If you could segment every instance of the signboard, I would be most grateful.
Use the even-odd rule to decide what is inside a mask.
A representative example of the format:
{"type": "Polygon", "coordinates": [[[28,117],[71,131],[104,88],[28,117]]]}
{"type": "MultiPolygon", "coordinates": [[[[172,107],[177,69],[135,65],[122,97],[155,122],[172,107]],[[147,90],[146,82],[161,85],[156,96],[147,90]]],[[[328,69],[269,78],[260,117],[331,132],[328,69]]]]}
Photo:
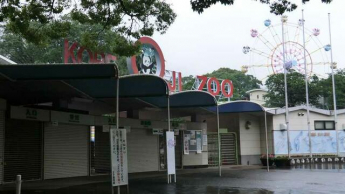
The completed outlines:
{"type": "Polygon", "coordinates": [[[19,107],[11,106],[10,117],[10,118],[17,119],[31,120],[44,121],[50,121],[49,114],[50,111],[48,110],[35,109],[31,108],[19,107]]]}
{"type": "Polygon", "coordinates": [[[91,50],[84,47],[79,46],[78,42],[74,42],[70,47],[68,40],[64,40],[64,62],[65,64],[70,63],[78,64],[86,62],[82,60],[86,58],[88,59],[87,63],[109,63],[113,61],[116,61],[117,59],[116,57],[110,54],[101,53],[93,52],[91,50]],[[83,57],[83,54],[87,54],[87,57],[83,57]]]}
{"type": "Polygon", "coordinates": [[[174,132],[170,132],[168,131],[166,132],[166,136],[167,154],[167,165],[168,175],[175,174],[176,174],[175,163],[175,139],[174,132]]]}
{"type": "Polygon", "coordinates": [[[163,135],[163,129],[152,129],[153,136],[154,135],[163,135]]]}
{"type": "Polygon", "coordinates": [[[227,79],[223,80],[220,83],[219,80],[217,78],[213,77],[207,78],[209,77],[203,76],[197,76],[196,80],[194,84],[193,88],[197,90],[204,91],[202,90],[209,92],[211,95],[216,96],[220,95],[223,98],[229,98],[233,96],[234,87],[232,81],[227,79]]]}
{"type": "Polygon", "coordinates": [[[189,131],[184,131],[184,140],[183,138],[184,146],[184,152],[185,154],[189,154],[190,151],[197,152],[197,153],[201,153],[203,149],[203,145],[202,132],[201,130],[187,130],[189,131]]]}
{"type": "Polygon", "coordinates": [[[148,120],[143,120],[142,119],[141,124],[143,127],[148,127],[152,125],[152,122],[148,120]]]}
{"type": "Polygon", "coordinates": [[[115,126],[111,126],[110,131],[110,137],[111,143],[110,141],[111,151],[111,157],[112,179],[112,186],[128,185],[128,174],[127,153],[127,147],[126,130],[124,129],[116,129],[115,126]]]}
{"type": "Polygon", "coordinates": [[[56,121],[60,123],[76,124],[89,125],[93,125],[95,124],[95,120],[94,116],[81,114],[71,113],[67,112],[63,112],[51,111],[51,119],[52,121],[56,121]]]}

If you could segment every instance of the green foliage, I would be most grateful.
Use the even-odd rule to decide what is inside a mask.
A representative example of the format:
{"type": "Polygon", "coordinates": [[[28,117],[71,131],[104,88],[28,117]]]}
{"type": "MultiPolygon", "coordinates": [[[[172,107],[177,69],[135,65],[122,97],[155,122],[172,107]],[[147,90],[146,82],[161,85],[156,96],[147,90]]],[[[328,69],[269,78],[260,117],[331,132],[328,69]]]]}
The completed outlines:
{"type": "Polygon", "coordinates": [[[258,79],[251,75],[247,75],[240,71],[228,68],[221,68],[217,70],[207,74],[204,76],[211,77],[215,77],[219,79],[228,79],[232,81],[234,88],[233,96],[230,100],[239,100],[248,99],[246,92],[253,89],[258,89],[262,83],[258,79]]]}
{"type": "MultiPolygon", "coordinates": [[[[265,106],[268,107],[285,107],[285,93],[284,78],[284,74],[274,74],[269,76],[265,84],[268,90],[268,94],[263,97],[267,98],[265,106]]],[[[288,102],[290,107],[301,105],[306,103],[306,99],[305,80],[304,75],[297,72],[290,72],[287,74],[288,102]]],[[[320,94],[318,87],[319,78],[315,75],[310,78],[308,87],[309,91],[309,101],[311,105],[318,106],[318,101],[320,94]]]]}
{"type": "Polygon", "coordinates": [[[191,90],[195,81],[195,77],[191,75],[184,77],[182,77],[183,90],[191,90]]]}
{"type": "MultiPolygon", "coordinates": [[[[343,69],[342,69],[337,72],[336,72],[334,76],[335,80],[336,98],[337,105],[337,109],[344,109],[345,107],[345,89],[344,91],[345,85],[345,70],[343,69]]],[[[334,109],[333,97],[332,82],[332,78],[331,74],[330,74],[327,79],[324,79],[320,80],[319,87],[319,91],[324,98],[325,98],[325,102],[326,104],[324,108],[329,109],[334,109]]]]}
{"type": "MultiPolygon", "coordinates": [[[[227,79],[231,80],[234,86],[234,90],[232,99],[230,100],[241,100],[245,99],[247,95],[246,93],[248,90],[260,88],[261,82],[251,75],[247,75],[240,71],[228,68],[221,68],[211,73],[205,74],[205,76],[210,77],[214,77],[220,79],[227,79]]],[[[184,90],[190,90],[192,87],[194,83],[195,79],[196,78],[192,76],[188,76],[182,78],[184,90]]]]}
{"type": "MultiPolygon", "coordinates": [[[[29,42],[25,39],[16,34],[15,34],[10,31],[5,29],[2,32],[0,36],[0,54],[8,58],[17,63],[21,63],[25,64],[32,63],[63,63],[63,40],[52,40],[49,44],[45,45],[37,45],[33,43],[29,42]]],[[[68,33],[67,38],[72,41],[80,42],[82,38],[79,35],[86,31],[91,31],[94,29],[99,29],[102,27],[99,25],[95,25],[77,24],[77,22],[72,22],[72,27],[68,33]]],[[[127,67],[126,57],[120,56],[116,53],[111,52],[112,49],[107,47],[110,45],[102,45],[102,50],[106,52],[111,53],[118,56],[117,64],[119,68],[119,75],[125,75],[129,74],[127,67]]],[[[100,41],[107,38],[115,37],[118,35],[114,32],[109,30],[104,30],[97,39],[100,41]]]]}
{"type": "Polygon", "coordinates": [[[4,22],[9,31],[23,38],[29,43],[46,46],[55,40],[59,40],[63,38],[67,38],[75,24],[80,24],[90,26],[97,26],[84,31],[80,35],[80,44],[95,51],[103,51],[104,47],[112,53],[117,53],[124,56],[131,56],[139,51],[139,44],[133,44],[133,40],[137,39],[142,36],[152,36],[155,31],[165,33],[170,25],[174,22],[176,15],[167,3],[162,0],[139,0],[135,1],[129,0],[110,0],[106,1],[102,0],[97,1],[91,0],[72,1],[68,0],[28,0],[24,1],[14,0],[1,0],[0,6],[0,22],[4,22]],[[108,34],[103,32],[108,30],[108,34]],[[110,31],[114,34],[109,33],[110,31]]]}
{"type": "MultiPolygon", "coordinates": [[[[276,15],[282,15],[287,12],[291,12],[295,10],[297,7],[297,5],[288,0],[270,1],[272,0],[258,0],[261,2],[259,3],[268,4],[270,8],[270,12],[275,14],[276,15]]],[[[206,9],[217,3],[220,3],[224,5],[233,5],[235,0],[191,0],[191,3],[192,9],[200,14],[201,13],[206,9]]],[[[321,2],[326,3],[330,3],[333,1],[331,0],[321,0],[321,2]]],[[[310,0],[302,0],[303,4],[310,0]]]]}

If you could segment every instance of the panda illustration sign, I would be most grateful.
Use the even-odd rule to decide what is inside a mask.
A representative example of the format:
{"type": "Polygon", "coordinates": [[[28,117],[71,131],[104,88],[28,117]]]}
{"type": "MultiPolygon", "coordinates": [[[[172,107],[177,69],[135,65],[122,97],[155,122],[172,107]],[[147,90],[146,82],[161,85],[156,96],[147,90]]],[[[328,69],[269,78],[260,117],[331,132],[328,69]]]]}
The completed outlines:
{"type": "Polygon", "coordinates": [[[142,45],[141,52],[140,54],[127,59],[129,69],[131,74],[151,74],[156,75],[162,77],[164,77],[165,73],[165,62],[163,54],[158,44],[152,39],[148,37],[143,37],[138,40],[142,45]]]}

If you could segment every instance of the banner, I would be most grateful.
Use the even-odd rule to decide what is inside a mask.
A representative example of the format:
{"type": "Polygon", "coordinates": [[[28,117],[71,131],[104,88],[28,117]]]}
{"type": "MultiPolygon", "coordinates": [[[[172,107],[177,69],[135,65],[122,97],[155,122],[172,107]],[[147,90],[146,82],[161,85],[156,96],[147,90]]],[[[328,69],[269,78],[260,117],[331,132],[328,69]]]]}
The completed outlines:
{"type": "Polygon", "coordinates": [[[167,166],[168,174],[176,174],[175,163],[175,141],[174,132],[171,132],[167,131],[166,134],[167,153],[167,166]]]}
{"type": "Polygon", "coordinates": [[[184,134],[184,139],[183,137],[184,145],[184,154],[189,154],[189,141],[190,137],[189,136],[191,135],[187,134],[184,134]]]}
{"type": "Polygon", "coordinates": [[[126,130],[124,129],[116,129],[115,126],[111,126],[110,131],[110,135],[111,143],[110,141],[111,151],[111,159],[112,165],[111,163],[112,171],[112,185],[114,186],[127,185],[128,183],[128,174],[127,153],[127,147],[126,130]]]}

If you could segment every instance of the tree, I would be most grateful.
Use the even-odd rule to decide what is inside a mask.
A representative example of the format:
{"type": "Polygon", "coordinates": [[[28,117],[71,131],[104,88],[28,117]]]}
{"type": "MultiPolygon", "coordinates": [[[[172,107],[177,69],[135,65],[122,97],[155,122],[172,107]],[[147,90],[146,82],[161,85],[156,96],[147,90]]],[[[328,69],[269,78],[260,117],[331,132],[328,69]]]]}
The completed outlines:
{"type": "MultiPolygon", "coordinates": [[[[261,3],[269,5],[270,9],[270,12],[275,14],[278,15],[282,15],[286,12],[290,12],[295,10],[298,6],[294,3],[292,3],[288,0],[280,0],[276,1],[266,0],[259,0],[261,3]]],[[[206,9],[217,3],[220,3],[224,5],[230,5],[234,4],[235,0],[191,0],[191,3],[192,9],[200,14],[201,13],[206,9]]],[[[330,3],[333,1],[331,0],[321,0],[321,2],[326,3],[330,3]]],[[[306,3],[310,0],[302,0],[302,3],[306,3]]]]}
{"type": "Polygon", "coordinates": [[[84,46],[100,52],[105,52],[104,48],[111,49],[107,52],[113,53],[117,53],[124,56],[131,56],[138,52],[140,47],[139,43],[133,45],[133,41],[142,36],[151,36],[155,32],[165,33],[169,26],[174,22],[176,15],[167,3],[163,0],[139,0],[135,1],[129,0],[101,0],[97,1],[91,0],[82,0],[78,1],[64,0],[28,0],[24,1],[18,0],[0,0],[0,22],[5,22],[7,30],[23,38],[27,41],[39,45],[48,45],[51,41],[66,38],[69,34],[75,22],[91,26],[95,25],[102,26],[96,30],[87,30],[80,34],[81,38],[80,44],[84,46]],[[106,30],[116,32],[116,37],[100,39],[98,38],[103,35],[106,30]],[[66,15],[70,15],[70,19],[66,19],[66,15]]]}
{"type": "MultiPolygon", "coordinates": [[[[247,75],[240,71],[228,68],[221,68],[217,70],[216,70],[211,73],[204,74],[206,75],[204,76],[210,77],[214,77],[220,79],[227,79],[231,80],[234,86],[234,90],[232,99],[230,100],[240,100],[244,99],[247,95],[246,92],[252,89],[260,88],[261,82],[251,75],[247,75]]],[[[187,90],[191,89],[191,87],[185,87],[189,85],[192,86],[195,80],[192,75],[187,77],[184,77],[182,80],[188,81],[186,83],[183,81],[184,85],[184,89],[187,90]]]]}
{"type": "MultiPolygon", "coordinates": [[[[306,103],[306,99],[305,80],[304,75],[297,72],[292,71],[287,74],[287,79],[288,107],[292,107],[305,104],[306,103]]],[[[284,74],[274,74],[269,76],[265,84],[268,90],[268,94],[263,97],[267,98],[265,106],[268,107],[285,107],[285,93],[284,78],[284,74]]],[[[313,75],[310,79],[308,84],[309,94],[309,100],[310,104],[316,106],[320,106],[318,101],[321,95],[318,88],[318,85],[320,81],[316,75],[313,75]]]]}
{"type": "MultiPolygon", "coordinates": [[[[343,69],[342,69],[337,72],[336,72],[334,76],[335,80],[336,95],[337,109],[345,109],[345,89],[344,91],[345,85],[345,70],[343,69]]],[[[320,82],[318,86],[318,89],[323,97],[324,97],[325,104],[324,108],[329,109],[334,109],[333,96],[332,81],[332,77],[330,73],[328,77],[329,78],[320,80],[320,82]]]]}
{"type": "MultiPolygon", "coordinates": [[[[8,58],[17,63],[21,63],[25,64],[32,63],[63,63],[63,40],[52,40],[50,44],[44,45],[37,45],[26,40],[18,35],[13,33],[6,29],[2,31],[0,38],[0,54],[8,58]]],[[[81,34],[87,30],[97,30],[103,27],[99,25],[92,25],[80,24],[76,22],[72,22],[72,26],[66,37],[68,39],[74,41],[80,42],[81,40],[80,34],[81,34]]],[[[115,62],[118,66],[120,75],[125,75],[129,74],[127,67],[126,57],[120,56],[116,53],[111,53],[117,56],[118,60],[115,62]]],[[[100,39],[104,39],[108,37],[115,37],[116,33],[112,31],[108,30],[104,30],[101,36],[97,37],[100,39]]],[[[104,50],[112,50],[106,48],[106,45],[104,45],[104,50]]]]}
{"type": "Polygon", "coordinates": [[[191,75],[184,77],[182,77],[183,90],[191,90],[195,81],[195,77],[191,75]]]}

